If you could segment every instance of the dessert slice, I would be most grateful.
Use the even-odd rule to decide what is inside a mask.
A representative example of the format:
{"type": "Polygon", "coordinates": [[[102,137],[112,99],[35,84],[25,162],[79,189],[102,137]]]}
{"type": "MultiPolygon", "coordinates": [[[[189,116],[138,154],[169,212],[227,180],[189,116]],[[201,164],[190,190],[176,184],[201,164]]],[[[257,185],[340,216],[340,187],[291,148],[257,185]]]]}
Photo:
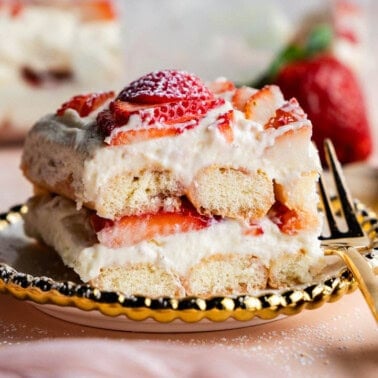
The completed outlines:
{"type": "Polygon", "coordinates": [[[35,0],[31,1],[13,0],[0,1],[0,33],[2,42],[0,52],[0,140],[4,141],[24,138],[32,123],[71,96],[86,90],[96,91],[107,85],[116,87],[122,75],[122,46],[120,36],[120,20],[114,0],[87,0],[83,1],[67,0],[35,0]]]}
{"type": "Polygon", "coordinates": [[[321,225],[317,209],[316,181],[320,167],[317,152],[311,142],[311,123],[295,99],[285,100],[277,86],[267,86],[260,90],[249,88],[235,88],[234,84],[223,79],[206,85],[197,77],[182,71],[166,70],[151,73],[129,84],[117,95],[107,92],[77,96],[62,105],[56,112],[41,119],[30,132],[25,143],[21,166],[26,176],[36,187],[38,195],[29,202],[29,211],[25,218],[26,232],[56,249],[65,263],[76,271],[84,281],[106,290],[119,290],[127,294],[159,296],[246,294],[256,289],[285,286],[309,281],[322,262],[322,252],[317,238],[321,225]]]}

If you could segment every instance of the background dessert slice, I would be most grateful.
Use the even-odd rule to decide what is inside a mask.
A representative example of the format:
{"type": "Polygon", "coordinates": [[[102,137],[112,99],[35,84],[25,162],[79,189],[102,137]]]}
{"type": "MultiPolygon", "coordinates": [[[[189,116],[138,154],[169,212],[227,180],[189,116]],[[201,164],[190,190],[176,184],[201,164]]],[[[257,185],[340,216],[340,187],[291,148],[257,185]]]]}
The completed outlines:
{"type": "Polygon", "coordinates": [[[74,94],[86,91],[95,91],[107,85],[116,87],[123,75],[122,62],[122,46],[120,36],[120,20],[115,2],[111,0],[87,0],[83,1],[67,0],[36,0],[32,1],[8,0],[0,2],[0,34],[2,42],[0,49],[0,142],[23,140],[33,122],[74,94]]]}

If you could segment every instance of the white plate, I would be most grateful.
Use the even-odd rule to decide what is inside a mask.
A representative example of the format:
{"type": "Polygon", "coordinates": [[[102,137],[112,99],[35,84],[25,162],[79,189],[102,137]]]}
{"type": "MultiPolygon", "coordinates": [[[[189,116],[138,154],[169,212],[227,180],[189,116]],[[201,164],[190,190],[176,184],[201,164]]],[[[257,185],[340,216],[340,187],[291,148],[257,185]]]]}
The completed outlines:
{"type": "Polygon", "coordinates": [[[235,329],[253,326],[279,320],[287,316],[280,315],[273,319],[264,320],[256,317],[249,321],[240,321],[230,318],[221,322],[216,322],[206,319],[192,323],[185,322],[179,319],[176,319],[168,323],[162,323],[150,318],[142,321],[131,320],[126,315],[119,315],[115,317],[104,315],[98,311],[84,311],[80,309],[72,307],[63,307],[55,305],[32,303],[37,309],[49,315],[62,320],[91,327],[115,330],[124,331],[154,333],[181,333],[202,332],[235,329]]]}

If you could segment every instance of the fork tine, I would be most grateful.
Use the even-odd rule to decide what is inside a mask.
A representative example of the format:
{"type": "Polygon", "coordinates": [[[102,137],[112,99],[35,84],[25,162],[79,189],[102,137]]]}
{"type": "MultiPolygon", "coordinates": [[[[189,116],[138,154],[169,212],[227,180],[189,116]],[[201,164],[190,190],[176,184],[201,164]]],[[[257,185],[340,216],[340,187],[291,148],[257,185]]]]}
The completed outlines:
{"type": "Polygon", "coordinates": [[[330,249],[325,249],[325,255],[336,254],[341,257],[353,275],[372,313],[378,322],[378,281],[369,264],[360,253],[363,250],[371,249],[371,243],[365,235],[356,215],[357,210],[347,187],[340,163],[337,158],[332,142],[327,138],[324,143],[325,156],[334,181],[338,198],[347,228],[346,232],[339,231],[334,216],[330,199],[326,192],[325,187],[321,178],[319,180],[319,190],[322,201],[325,214],[328,222],[331,236],[327,237],[320,237],[323,247],[327,247],[330,249]]]}
{"type": "MultiPolygon", "coordinates": [[[[329,197],[327,194],[323,181],[321,176],[320,175],[318,182],[319,189],[322,202],[324,209],[325,214],[325,218],[328,224],[330,234],[333,235],[338,235],[339,231],[337,225],[332,209],[330,202],[329,197]]],[[[325,237],[321,236],[320,235],[320,239],[325,239],[325,237]]]]}
{"type": "Polygon", "coordinates": [[[339,160],[337,158],[334,147],[332,143],[328,138],[324,142],[325,156],[333,177],[334,179],[336,189],[341,206],[342,211],[349,230],[354,232],[356,236],[362,236],[364,235],[360,225],[355,215],[355,209],[352,198],[351,194],[349,193],[339,160]]]}

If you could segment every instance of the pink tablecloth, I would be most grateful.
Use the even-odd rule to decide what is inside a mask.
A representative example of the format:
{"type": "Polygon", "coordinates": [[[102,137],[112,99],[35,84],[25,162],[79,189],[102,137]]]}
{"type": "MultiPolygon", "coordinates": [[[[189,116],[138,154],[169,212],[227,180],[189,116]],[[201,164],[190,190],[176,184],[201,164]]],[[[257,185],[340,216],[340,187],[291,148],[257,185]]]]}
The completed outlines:
{"type": "MultiPolygon", "coordinates": [[[[378,370],[378,329],[360,293],[356,291],[335,303],[325,305],[316,310],[306,310],[298,315],[262,325],[234,330],[203,333],[175,334],[139,334],[91,328],[65,322],[45,315],[29,304],[15,299],[7,295],[0,295],[0,376],[110,376],[124,376],[199,377],[247,376],[324,377],[374,377],[378,370]]],[[[0,213],[10,206],[24,201],[31,192],[30,186],[22,177],[18,169],[20,150],[16,148],[0,149],[0,213]]],[[[362,181],[360,187],[366,186],[362,181]]]]}

